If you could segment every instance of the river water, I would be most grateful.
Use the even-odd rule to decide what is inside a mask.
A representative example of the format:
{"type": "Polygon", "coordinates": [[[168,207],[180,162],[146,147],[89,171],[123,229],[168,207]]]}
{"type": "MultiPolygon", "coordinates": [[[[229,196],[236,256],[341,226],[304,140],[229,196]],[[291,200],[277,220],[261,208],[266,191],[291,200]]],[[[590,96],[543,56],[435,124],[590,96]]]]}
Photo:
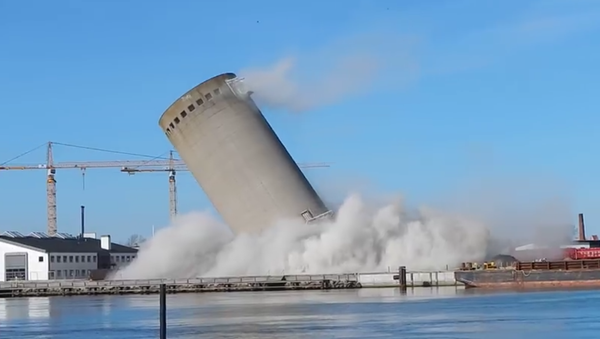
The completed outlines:
{"type": "MultiPolygon", "coordinates": [[[[394,288],[350,290],[186,294],[168,295],[168,338],[383,338],[449,338],[571,339],[600,338],[600,292],[594,291],[497,292],[493,293],[452,288],[422,288],[410,290],[405,294],[394,288]]],[[[0,299],[0,339],[43,338],[87,339],[106,338],[158,338],[158,295],[143,296],[89,296],[7,299],[0,299]]]]}

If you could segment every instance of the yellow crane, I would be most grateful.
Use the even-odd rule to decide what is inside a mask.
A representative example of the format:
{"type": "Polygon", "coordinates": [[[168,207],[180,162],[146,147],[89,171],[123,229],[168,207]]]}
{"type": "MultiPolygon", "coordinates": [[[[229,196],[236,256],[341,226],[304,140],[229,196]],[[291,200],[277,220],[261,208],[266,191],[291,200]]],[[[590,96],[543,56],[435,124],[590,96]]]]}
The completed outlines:
{"type": "MultiPolygon", "coordinates": [[[[12,159],[0,165],[0,171],[19,170],[46,170],[47,214],[47,233],[52,236],[57,234],[56,174],[56,169],[80,169],[84,176],[86,169],[95,168],[120,168],[121,172],[132,174],[143,172],[169,172],[170,215],[172,219],[177,213],[177,206],[176,183],[175,176],[177,171],[188,171],[184,161],[174,158],[172,150],[168,159],[161,158],[138,154],[121,152],[81,146],[52,142],[48,142],[42,146],[46,146],[46,163],[38,165],[7,166],[6,164],[41,147],[39,146],[12,159]],[[149,157],[151,160],[132,160],[100,161],[54,162],[53,151],[53,145],[59,145],[85,149],[120,154],[149,157]]],[[[298,164],[302,168],[310,168],[329,167],[330,165],[326,163],[309,163],[307,164],[298,164]]]]}

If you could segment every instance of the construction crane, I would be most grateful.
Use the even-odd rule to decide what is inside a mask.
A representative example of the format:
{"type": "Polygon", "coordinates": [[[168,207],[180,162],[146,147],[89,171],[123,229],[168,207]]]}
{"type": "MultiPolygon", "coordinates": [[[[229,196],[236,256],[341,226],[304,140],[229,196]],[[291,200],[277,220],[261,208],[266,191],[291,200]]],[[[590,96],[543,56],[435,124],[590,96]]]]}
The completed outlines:
{"type": "MultiPolygon", "coordinates": [[[[5,170],[38,170],[42,169],[47,171],[46,182],[47,208],[47,232],[50,236],[57,234],[57,214],[56,191],[56,169],[80,169],[84,175],[86,169],[93,168],[112,168],[141,167],[152,166],[156,167],[169,165],[167,160],[145,160],[133,161],[129,160],[119,161],[93,161],[65,162],[55,163],[53,155],[53,144],[58,144],[60,143],[47,142],[46,163],[38,165],[32,165],[10,166],[0,165],[0,171],[5,170]]],[[[19,157],[31,152],[32,150],[19,156],[19,157]]],[[[60,144],[63,145],[72,146],[74,145],[60,144]]]]}
{"type": "Polygon", "coordinates": [[[169,172],[169,207],[171,221],[177,214],[177,198],[176,175],[177,170],[187,171],[185,164],[180,160],[175,159],[173,155],[173,151],[170,151],[169,155],[168,166],[165,168],[160,169],[150,168],[142,168],[124,167],[120,170],[131,175],[143,172],[161,172],[165,171],[169,172]]]}
{"type": "MultiPolygon", "coordinates": [[[[0,171],[7,170],[46,170],[47,222],[47,235],[54,236],[57,232],[56,169],[80,169],[84,176],[86,169],[97,168],[120,168],[122,172],[133,174],[139,172],[161,172],[165,171],[169,172],[170,212],[172,218],[177,214],[177,204],[175,174],[178,171],[186,171],[188,170],[183,161],[174,158],[172,150],[168,159],[139,154],[122,152],[54,142],[48,142],[9,160],[0,164],[0,171]],[[55,163],[53,155],[53,145],[59,145],[97,151],[150,158],[148,160],[93,161],[63,162],[55,163]],[[46,146],[46,164],[30,165],[8,166],[6,164],[15,160],[38,149],[43,146],[46,146]]],[[[298,164],[303,168],[329,167],[329,164],[323,163],[317,163],[313,164],[298,164]]]]}
{"type": "MultiPolygon", "coordinates": [[[[168,172],[169,174],[168,178],[169,182],[169,208],[171,220],[177,215],[177,195],[176,176],[176,172],[189,171],[183,161],[174,158],[173,151],[170,151],[168,162],[168,166],[164,168],[142,168],[124,167],[120,170],[131,175],[144,172],[168,172]]],[[[302,163],[298,166],[304,168],[319,168],[330,167],[330,164],[326,163],[302,163]]]]}

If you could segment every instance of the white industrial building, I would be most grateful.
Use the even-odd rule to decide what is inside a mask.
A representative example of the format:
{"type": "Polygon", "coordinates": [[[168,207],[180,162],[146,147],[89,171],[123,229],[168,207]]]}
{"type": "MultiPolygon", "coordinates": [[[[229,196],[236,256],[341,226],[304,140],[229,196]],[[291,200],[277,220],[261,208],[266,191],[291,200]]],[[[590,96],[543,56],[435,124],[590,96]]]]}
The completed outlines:
{"type": "Polygon", "coordinates": [[[27,280],[49,280],[72,279],[86,279],[92,270],[101,269],[113,269],[126,265],[136,257],[137,249],[113,243],[109,235],[104,235],[97,239],[95,233],[87,233],[82,237],[75,237],[68,234],[58,233],[55,237],[39,232],[33,232],[26,236],[18,232],[8,231],[0,234],[0,281],[27,280]]]}

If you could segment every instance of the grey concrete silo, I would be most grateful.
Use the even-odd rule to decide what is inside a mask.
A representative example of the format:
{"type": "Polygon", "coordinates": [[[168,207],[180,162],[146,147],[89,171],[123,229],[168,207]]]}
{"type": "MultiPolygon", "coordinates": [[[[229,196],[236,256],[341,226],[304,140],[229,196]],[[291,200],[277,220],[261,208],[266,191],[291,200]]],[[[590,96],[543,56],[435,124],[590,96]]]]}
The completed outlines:
{"type": "Polygon", "coordinates": [[[234,73],[225,73],[212,78],[193,88],[176,101],[164,112],[159,121],[160,126],[216,209],[234,232],[256,232],[273,225],[274,221],[284,218],[297,218],[306,222],[329,213],[323,202],[299,168],[242,85],[234,73]]]}

